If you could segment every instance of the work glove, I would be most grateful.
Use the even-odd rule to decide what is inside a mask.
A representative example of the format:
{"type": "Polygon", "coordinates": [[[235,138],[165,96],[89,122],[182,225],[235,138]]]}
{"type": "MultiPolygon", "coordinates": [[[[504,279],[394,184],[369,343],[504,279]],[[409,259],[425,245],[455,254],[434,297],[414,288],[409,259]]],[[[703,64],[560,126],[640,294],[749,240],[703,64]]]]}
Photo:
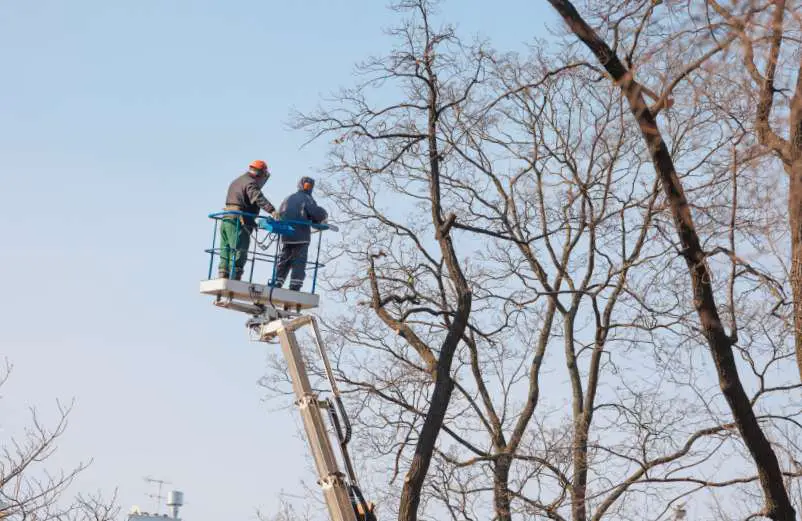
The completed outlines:
{"type": "Polygon", "coordinates": [[[278,210],[274,210],[271,215],[275,220],[281,220],[280,212],[278,210]]]}

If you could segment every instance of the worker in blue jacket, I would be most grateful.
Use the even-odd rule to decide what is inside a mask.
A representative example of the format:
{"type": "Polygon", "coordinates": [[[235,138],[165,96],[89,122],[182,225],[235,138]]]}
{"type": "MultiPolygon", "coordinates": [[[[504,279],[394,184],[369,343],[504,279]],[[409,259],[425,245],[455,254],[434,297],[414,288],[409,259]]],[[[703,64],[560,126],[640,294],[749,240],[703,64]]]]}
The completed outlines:
{"type": "MultiPolygon", "coordinates": [[[[311,235],[310,226],[291,223],[293,231],[281,237],[281,249],[277,263],[274,286],[282,287],[289,272],[290,274],[289,290],[299,291],[303,284],[311,235]]],[[[316,223],[324,223],[328,216],[326,210],[319,206],[311,195],[316,181],[312,178],[304,176],[299,180],[298,191],[285,199],[279,207],[280,220],[310,221],[316,223]]]]}

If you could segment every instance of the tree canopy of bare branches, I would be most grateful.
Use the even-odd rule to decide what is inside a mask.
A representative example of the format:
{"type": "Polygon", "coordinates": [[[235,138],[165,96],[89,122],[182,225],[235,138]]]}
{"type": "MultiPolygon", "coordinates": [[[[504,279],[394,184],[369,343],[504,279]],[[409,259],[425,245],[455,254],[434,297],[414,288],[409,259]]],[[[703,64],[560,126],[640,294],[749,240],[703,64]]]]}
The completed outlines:
{"type": "Polygon", "coordinates": [[[486,42],[461,40],[453,27],[439,24],[434,3],[418,0],[394,5],[403,21],[394,32],[396,47],[359,65],[357,85],[337,92],[318,110],[296,115],[296,126],[332,143],[323,189],[344,229],[342,241],[328,254],[327,291],[344,305],[324,317],[333,357],[355,419],[355,439],[383,517],[395,513],[399,519],[540,519],[569,520],[667,519],[692,507],[699,516],[714,510],[725,519],[759,514],[772,519],[793,519],[792,490],[801,474],[796,458],[802,429],[799,384],[784,373],[798,339],[786,294],[795,279],[782,271],[788,220],[774,203],[784,188],[771,169],[774,159],[756,129],[745,87],[711,64],[729,54],[742,37],[723,22],[707,32],[680,27],[653,2],[605,4],[587,14],[593,26],[568,2],[552,1],[572,32],[561,47],[538,41],[527,55],[499,52],[486,42]]]}
{"type": "MultiPolygon", "coordinates": [[[[66,430],[72,405],[67,406],[57,401],[57,416],[53,422],[44,422],[35,408],[30,408],[30,421],[17,436],[7,425],[1,432],[9,434],[0,436],[0,519],[11,521],[113,521],[120,511],[116,499],[116,492],[110,497],[105,497],[100,493],[80,494],[73,498],[69,496],[70,488],[77,476],[87,468],[90,463],[80,463],[71,469],[54,472],[48,466],[48,461],[57,449],[57,443],[66,430]]],[[[7,361],[0,371],[0,390],[10,377],[12,367],[7,361]]]]}
{"type": "MultiPolygon", "coordinates": [[[[727,34],[712,37],[705,47],[709,49],[674,79],[668,81],[669,86],[652,108],[647,105],[643,88],[637,80],[633,59],[641,30],[636,31],[625,63],[614,48],[609,46],[568,0],[549,0],[573,33],[585,45],[604,68],[629,104],[633,117],[647,145],[654,167],[670,205],[681,253],[687,264],[693,291],[693,299],[703,334],[706,338],[716,365],[722,392],[727,399],[736,424],[757,468],[766,503],[762,514],[772,519],[790,520],[795,518],[795,512],[788,495],[779,461],[755,414],[738,372],[733,346],[737,341],[737,334],[726,331],[718,309],[712,275],[707,259],[711,254],[704,250],[682,182],[678,176],[673,154],[669,149],[656,120],[662,102],[672,95],[673,88],[684,78],[716,55],[738,38],[746,42],[746,56],[754,55],[750,40],[743,35],[744,23],[762,9],[749,4],[742,15],[727,12],[713,0],[709,3],[729,26],[727,34]]],[[[762,85],[756,116],[756,128],[760,143],[783,155],[783,142],[767,128],[771,103],[774,74],[779,52],[778,36],[786,2],[775,2],[772,23],[774,34],[765,76],[755,75],[755,80],[762,85]]],[[[641,29],[650,22],[657,5],[628,2],[633,11],[626,15],[641,18],[641,29]]],[[[799,321],[795,311],[796,344],[797,356],[801,357],[799,321]]],[[[790,210],[792,228],[795,223],[795,215],[802,210],[798,205],[790,210]]],[[[792,266],[791,287],[798,285],[798,278],[792,266]]],[[[709,25],[705,28],[714,35],[720,28],[709,25]]],[[[791,201],[796,199],[792,172],[791,201]]],[[[613,25],[615,30],[621,27],[624,16],[613,25]]],[[[660,48],[653,50],[651,60],[660,55],[660,48]]],[[[794,234],[792,229],[792,250],[796,249],[794,234]]],[[[796,257],[791,266],[800,262],[796,257]]],[[[750,70],[756,71],[753,61],[750,70]]]]}

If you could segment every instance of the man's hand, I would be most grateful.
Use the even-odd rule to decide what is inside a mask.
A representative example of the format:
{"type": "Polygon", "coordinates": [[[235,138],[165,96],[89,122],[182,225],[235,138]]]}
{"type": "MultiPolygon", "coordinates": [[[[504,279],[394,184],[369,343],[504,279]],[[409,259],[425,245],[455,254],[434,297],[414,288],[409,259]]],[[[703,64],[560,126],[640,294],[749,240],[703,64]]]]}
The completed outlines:
{"type": "Polygon", "coordinates": [[[281,220],[281,216],[279,210],[274,210],[271,214],[272,217],[276,220],[281,220]]]}

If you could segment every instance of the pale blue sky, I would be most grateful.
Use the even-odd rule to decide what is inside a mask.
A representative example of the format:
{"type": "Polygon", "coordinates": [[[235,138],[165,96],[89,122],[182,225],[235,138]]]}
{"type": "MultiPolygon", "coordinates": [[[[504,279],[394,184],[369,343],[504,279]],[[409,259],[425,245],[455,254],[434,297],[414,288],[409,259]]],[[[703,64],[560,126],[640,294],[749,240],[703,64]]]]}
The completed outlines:
{"type": "MultiPolygon", "coordinates": [[[[264,349],[248,342],[241,316],[215,308],[198,293],[198,281],[205,276],[210,226],[205,214],[220,207],[226,185],[252,158],[266,158],[274,174],[265,191],[276,205],[302,174],[312,174],[323,161],[322,145],[299,151],[304,135],[284,129],[290,108],[313,109],[320,95],[351,83],[352,64],[389,47],[381,28],[394,24],[394,16],[380,0],[278,2],[189,0],[32,0],[0,2],[0,225],[5,232],[0,267],[4,275],[0,314],[0,353],[16,365],[0,404],[1,429],[20,427],[26,407],[34,404],[50,415],[54,398],[77,399],[71,425],[52,464],[65,467],[92,456],[96,460],[78,484],[84,489],[120,487],[120,500],[125,511],[133,504],[150,507],[143,475],[167,478],[186,493],[185,520],[252,519],[255,507],[271,511],[281,490],[299,493],[298,480],[315,481],[305,467],[306,445],[296,435],[298,424],[293,411],[270,411],[256,382],[264,370],[264,349]]],[[[523,0],[451,0],[442,10],[466,38],[479,31],[501,49],[512,49],[540,34],[552,15],[541,3],[523,0]]]]}

